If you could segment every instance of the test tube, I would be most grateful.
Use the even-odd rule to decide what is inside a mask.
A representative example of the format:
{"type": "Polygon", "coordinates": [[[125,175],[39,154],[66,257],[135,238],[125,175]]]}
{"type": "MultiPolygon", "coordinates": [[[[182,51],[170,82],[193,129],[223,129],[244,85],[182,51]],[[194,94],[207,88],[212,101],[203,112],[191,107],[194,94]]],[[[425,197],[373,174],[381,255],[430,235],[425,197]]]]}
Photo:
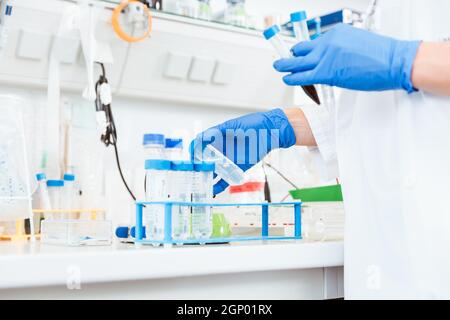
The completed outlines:
{"type": "MultiPolygon", "coordinates": [[[[75,209],[74,205],[75,189],[74,185],[75,183],[75,175],[69,173],[65,173],[63,178],[64,180],[64,202],[63,206],[65,210],[71,211],[71,210],[75,209]]],[[[71,219],[75,219],[77,218],[77,214],[73,212],[68,212],[70,213],[65,213],[61,216],[64,218],[71,219]]]]}
{"type": "Polygon", "coordinates": [[[295,36],[297,41],[300,42],[305,41],[309,41],[311,40],[308,28],[307,21],[307,16],[305,11],[298,11],[300,12],[295,12],[291,14],[291,22],[293,26],[295,36]]]}
{"type": "Polygon", "coordinates": [[[164,135],[160,134],[152,133],[147,133],[149,134],[144,134],[143,141],[145,159],[143,160],[150,160],[154,159],[156,160],[163,159],[164,157],[164,153],[165,139],[164,135]]]}
{"type": "Polygon", "coordinates": [[[179,161],[183,159],[183,139],[179,138],[166,138],[165,141],[165,148],[164,153],[167,160],[175,161],[179,161]]]}
{"type": "MultiPolygon", "coordinates": [[[[62,199],[63,195],[62,192],[64,185],[64,180],[47,180],[47,187],[48,193],[50,200],[51,208],[54,210],[62,210],[62,199]]],[[[62,212],[58,211],[48,215],[48,219],[61,219],[61,213],[62,212]]]]}
{"type": "MultiPolygon", "coordinates": [[[[273,25],[273,26],[265,30],[263,34],[265,39],[269,41],[282,59],[287,59],[292,58],[292,54],[289,48],[280,35],[280,29],[278,25],[273,25]]],[[[320,100],[317,91],[313,85],[306,86],[301,86],[307,96],[311,98],[316,104],[320,105],[320,100]]]]}
{"type": "Polygon", "coordinates": [[[282,59],[285,59],[292,58],[292,55],[290,49],[280,36],[279,34],[281,30],[280,29],[278,25],[273,25],[273,26],[269,28],[264,31],[264,35],[265,39],[269,41],[282,59]]]}
{"type": "Polygon", "coordinates": [[[215,163],[215,173],[222,179],[230,185],[240,185],[244,182],[245,178],[244,171],[235,164],[212,145],[207,145],[202,151],[201,145],[197,145],[194,153],[196,160],[211,162],[215,163]]]}
{"type": "MultiPolygon", "coordinates": [[[[171,166],[169,187],[170,197],[171,201],[180,202],[191,202],[191,197],[193,185],[194,164],[192,162],[184,161],[172,161],[171,166]]],[[[172,235],[175,240],[186,240],[189,236],[189,229],[190,209],[186,206],[174,206],[172,210],[173,215],[172,218],[172,235]]]]}
{"type": "MultiPolygon", "coordinates": [[[[167,201],[169,196],[168,183],[168,178],[171,167],[171,162],[167,160],[146,160],[145,167],[147,176],[146,185],[146,201],[151,202],[158,202],[167,201]]],[[[164,240],[165,220],[165,209],[164,205],[147,205],[143,211],[143,222],[146,229],[146,235],[148,239],[155,240],[164,240]]]]}
{"type": "MultiPolygon", "coordinates": [[[[44,210],[51,210],[51,204],[49,195],[47,187],[46,176],[44,173],[38,173],[36,176],[38,186],[39,198],[39,209],[44,210]]],[[[50,218],[50,214],[46,213],[44,213],[44,218],[50,218]]]]}
{"type": "MultiPolygon", "coordinates": [[[[192,201],[195,203],[211,203],[213,198],[213,173],[215,170],[215,164],[204,162],[194,166],[194,171],[192,183],[192,201]]],[[[191,223],[191,233],[193,237],[200,240],[199,242],[202,244],[202,239],[209,239],[212,233],[212,220],[211,207],[201,206],[196,206],[192,208],[191,223]]]]}

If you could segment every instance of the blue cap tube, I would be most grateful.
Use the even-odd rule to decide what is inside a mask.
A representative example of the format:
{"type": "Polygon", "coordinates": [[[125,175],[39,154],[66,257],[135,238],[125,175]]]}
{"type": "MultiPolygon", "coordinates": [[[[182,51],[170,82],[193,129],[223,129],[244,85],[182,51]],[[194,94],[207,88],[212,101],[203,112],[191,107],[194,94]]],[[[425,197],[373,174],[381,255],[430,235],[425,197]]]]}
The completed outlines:
{"type": "Polygon", "coordinates": [[[290,18],[291,16],[291,22],[298,22],[303,21],[307,19],[307,16],[306,11],[301,11],[297,12],[291,13],[290,18]]]}
{"type": "Polygon", "coordinates": [[[264,36],[266,40],[269,40],[279,33],[281,31],[278,25],[274,25],[266,29],[263,33],[264,36]]]}

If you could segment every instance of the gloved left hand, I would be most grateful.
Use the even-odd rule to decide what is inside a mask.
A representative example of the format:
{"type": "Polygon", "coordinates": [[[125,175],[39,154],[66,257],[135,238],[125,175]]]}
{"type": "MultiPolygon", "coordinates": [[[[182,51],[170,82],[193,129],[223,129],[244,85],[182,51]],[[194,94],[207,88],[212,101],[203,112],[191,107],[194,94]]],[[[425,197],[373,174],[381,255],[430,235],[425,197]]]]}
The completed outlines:
{"type": "MultiPolygon", "coordinates": [[[[194,160],[196,148],[205,148],[209,143],[240,167],[244,171],[246,171],[256,164],[267,154],[273,149],[282,148],[288,148],[296,144],[296,138],[294,130],[284,112],[280,109],[275,109],[268,112],[260,112],[254,113],[230,120],[217,126],[213,127],[198,135],[196,139],[190,145],[191,158],[194,160]]],[[[219,194],[229,186],[224,180],[220,180],[214,187],[214,195],[219,194]]]]}
{"type": "Polygon", "coordinates": [[[274,65],[275,69],[280,72],[289,72],[290,74],[284,77],[284,82],[289,85],[303,86],[308,85],[322,84],[355,90],[368,91],[375,91],[403,89],[410,93],[414,91],[411,79],[412,68],[420,42],[416,41],[401,41],[349,26],[342,23],[320,37],[310,42],[302,42],[293,47],[292,51],[295,57],[291,59],[284,59],[276,61],[274,65]]]}

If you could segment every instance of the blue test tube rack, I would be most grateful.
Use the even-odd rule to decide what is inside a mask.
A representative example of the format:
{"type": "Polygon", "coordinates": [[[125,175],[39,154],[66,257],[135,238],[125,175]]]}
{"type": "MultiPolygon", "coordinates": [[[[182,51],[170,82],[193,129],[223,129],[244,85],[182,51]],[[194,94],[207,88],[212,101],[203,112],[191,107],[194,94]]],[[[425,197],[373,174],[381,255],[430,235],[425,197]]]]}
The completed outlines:
{"type": "Polygon", "coordinates": [[[251,241],[284,240],[302,240],[301,219],[301,202],[265,203],[251,203],[229,204],[178,202],[136,202],[136,231],[135,244],[150,244],[154,245],[179,244],[208,244],[251,241]],[[174,239],[172,236],[172,210],[174,206],[179,207],[242,207],[261,207],[261,217],[262,225],[261,236],[249,237],[233,237],[211,238],[204,238],[200,239],[194,238],[186,239],[174,239]],[[269,236],[269,207],[290,206],[293,208],[294,222],[294,236],[269,236]],[[143,237],[143,208],[155,205],[164,206],[165,221],[164,232],[164,240],[156,240],[148,239],[143,237]]]}

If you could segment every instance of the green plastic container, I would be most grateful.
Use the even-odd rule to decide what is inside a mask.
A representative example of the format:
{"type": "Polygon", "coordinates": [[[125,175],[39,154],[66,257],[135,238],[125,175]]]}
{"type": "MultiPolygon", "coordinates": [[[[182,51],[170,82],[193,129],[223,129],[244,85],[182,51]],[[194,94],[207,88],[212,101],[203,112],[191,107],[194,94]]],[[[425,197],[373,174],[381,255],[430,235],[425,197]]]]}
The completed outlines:
{"type": "Polygon", "coordinates": [[[295,200],[300,200],[303,202],[342,202],[343,200],[341,185],[334,185],[330,186],[326,186],[313,188],[299,189],[290,191],[291,196],[295,200]]]}
{"type": "Polygon", "coordinates": [[[229,223],[224,214],[220,213],[214,213],[212,217],[213,226],[212,237],[213,238],[223,238],[230,237],[232,234],[231,227],[229,223]]]}

